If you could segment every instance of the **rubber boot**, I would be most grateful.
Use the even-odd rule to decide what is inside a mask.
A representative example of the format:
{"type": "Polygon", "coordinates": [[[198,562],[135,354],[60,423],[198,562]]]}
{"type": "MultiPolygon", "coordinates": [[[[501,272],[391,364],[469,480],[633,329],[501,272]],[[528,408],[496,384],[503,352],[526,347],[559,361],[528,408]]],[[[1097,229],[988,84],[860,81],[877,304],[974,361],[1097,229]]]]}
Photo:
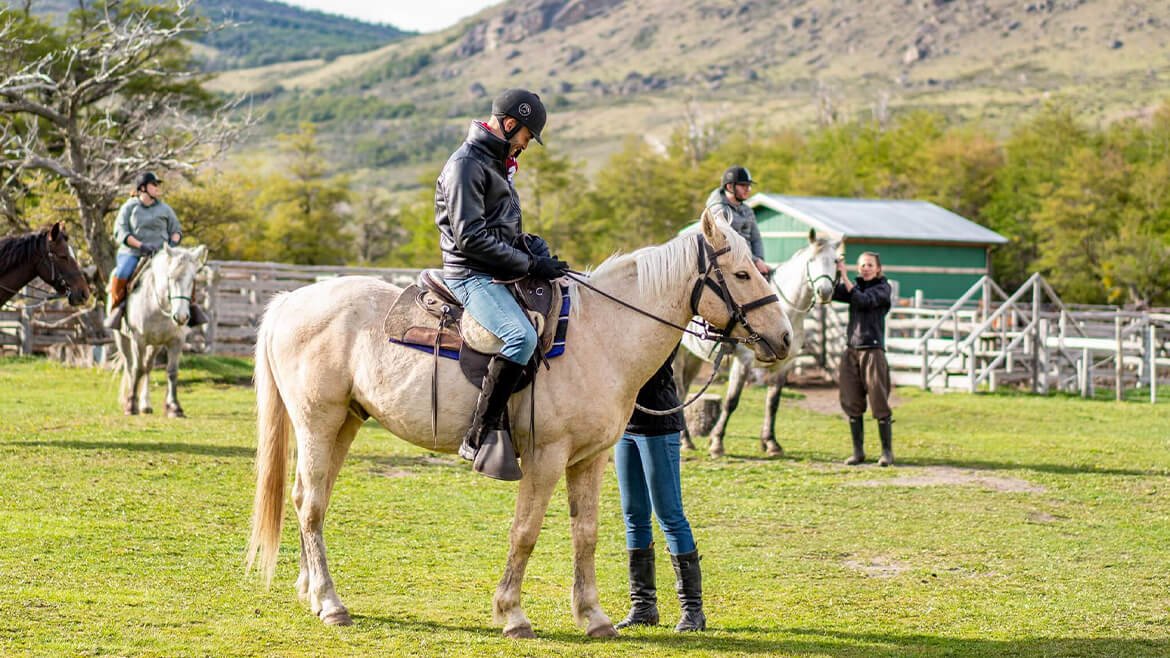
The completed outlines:
{"type": "Polygon", "coordinates": [[[522,475],[510,436],[504,420],[508,402],[517,382],[523,373],[523,366],[497,355],[489,363],[483,382],[472,423],[459,449],[460,456],[473,462],[473,470],[495,479],[514,481],[521,479],[522,475]]]}
{"type": "Polygon", "coordinates": [[[882,448],[882,454],[878,461],[878,465],[882,467],[893,465],[894,461],[894,456],[892,450],[892,427],[893,421],[892,417],[888,416],[878,420],[878,427],[880,440],[882,448]]]}
{"type": "Polygon", "coordinates": [[[702,631],[706,629],[706,619],[702,606],[702,582],[700,564],[700,557],[697,550],[688,553],[677,555],[670,555],[676,576],[676,587],[681,607],[682,614],[680,620],[675,629],[676,632],[697,631],[702,631]]]}
{"type": "Polygon", "coordinates": [[[189,320],[186,326],[195,327],[209,322],[209,317],[198,304],[192,303],[189,306],[189,320]]]}
{"type": "Polygon", "coordinates": [[[103,326],[112,330],[118,328],[125,311],[125,307],[126,289],[129,281],[112,275],[107,290],[108,295],[107,299],[106,318],[103,322],[103,326]]]}
{"type": "Polygon", "coordinates": [[[845,465],[856,465],[864,462],[865,458],[863,449],[864,437],[864,430],[863,417],[859,416],[851,416],[849,419],[850,429],[852,437],[853,453],[851,457],[845,460],[845,465]]]}
{"type": "Polygon", "coordinates": [[[629,592],[631,608],[626,618],[615,625],[619,629],[637,625],[654,626],[659,624],[659,614],[657,604],[655,570],[655,550],[653,544],[648,548],[628,549],[629,569],[629,592]]]}

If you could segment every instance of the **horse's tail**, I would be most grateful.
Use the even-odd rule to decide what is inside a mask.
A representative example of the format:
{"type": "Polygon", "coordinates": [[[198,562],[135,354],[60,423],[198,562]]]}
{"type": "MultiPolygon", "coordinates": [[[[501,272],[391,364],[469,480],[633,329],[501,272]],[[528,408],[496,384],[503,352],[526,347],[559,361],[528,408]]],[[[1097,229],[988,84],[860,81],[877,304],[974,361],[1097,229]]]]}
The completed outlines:
{"type": "Polygon", "coordinates": [[[258,418],[258,440],[256,460],[257,473],[251,537],[246,560],[247,570],[259,557],[258,566],[266,585],[270,584],[275,571],[284,513],[285,482],[289,457],[289,440],[291,422],[273,374],[269,354],[271,312],[275,305],[269,305],[269,312],[258,330],[255,355],[254,384],[257,396],[258,418]]]}

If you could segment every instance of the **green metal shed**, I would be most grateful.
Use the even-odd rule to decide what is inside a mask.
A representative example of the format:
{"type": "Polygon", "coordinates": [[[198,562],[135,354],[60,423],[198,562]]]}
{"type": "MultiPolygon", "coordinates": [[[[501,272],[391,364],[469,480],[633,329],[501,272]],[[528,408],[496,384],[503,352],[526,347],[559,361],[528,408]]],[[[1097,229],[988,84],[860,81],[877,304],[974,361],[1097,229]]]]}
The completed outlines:
{"type": "Polygon", "coordinates": [[[808,243],[808,230],[814,228],[819,235],[844,240],[846,260],[851,271],[856,271],[856,260],[863,251],[879,252],[885,275],[894,285],[898,296],[909,297],[922,289],[924,297],[934,299],[954,299],[959,297],[984,274],[991,274],[990,248],[1009,242],[1003,236],[928,201],[805,197],[758,193],[746,201],[755,211],[764,245],[766,260],[772,263],[782,262],[808,243]]]}

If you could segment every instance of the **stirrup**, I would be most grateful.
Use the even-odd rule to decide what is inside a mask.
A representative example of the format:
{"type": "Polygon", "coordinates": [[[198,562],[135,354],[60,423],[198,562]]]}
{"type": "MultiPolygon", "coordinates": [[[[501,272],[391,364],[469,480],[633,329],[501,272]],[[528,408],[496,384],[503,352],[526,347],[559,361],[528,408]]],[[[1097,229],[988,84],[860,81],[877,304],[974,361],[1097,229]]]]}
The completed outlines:
{"type": "Polygon", "coordinates": [[[517,481],[524,477],[514,450],[509,431],[497,429],[485,432],[474,459],[473,470],[490,478],[506,481],[517,481]]]}

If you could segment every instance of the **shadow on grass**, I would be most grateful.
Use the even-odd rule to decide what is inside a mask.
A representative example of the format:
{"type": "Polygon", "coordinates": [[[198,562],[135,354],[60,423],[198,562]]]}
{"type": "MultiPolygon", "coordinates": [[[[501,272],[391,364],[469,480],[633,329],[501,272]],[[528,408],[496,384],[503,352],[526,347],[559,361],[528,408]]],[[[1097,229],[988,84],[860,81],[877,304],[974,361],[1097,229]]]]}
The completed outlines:
{"type": "Polygon", "coordinates": [[[1166,469],[1148,469],[1104,468],[1086,464],[1034,464],[1011,462],[1001,462],[982,460],[964,460],[919,458],[910,461],[904,460],[898,461],[896,465],[905,466],[942,466],[983,470],[1020,470],[1067,475],[1087,474],[1156,477],[1169,475],[1166,469]]]}
{"type": "Polygon", "coordinates": [[[255,449],[235,446],[221,446],[192,443],[170,442],[128,441],[88,441],[66,440],[64,441],[9,441],[2,444],[17,447],[42,447],[84,450],[122,450],[136,452],[163,453],[179,453],[223,457],[239,457],[254,458],[255,449]]]}
{"type": "MultiPolygon", "coordinates": [[[[536,630],[537,639],[576,644],[588,643],[598,647],[611,642],[629,645],[657,645],[658,649],[710,652],[717,654],[813,654],[843,656],[877,656],[936,655],[941,651],[949,655],[978,656],[1132,656],[1165,655],[1170,651],[1170,640],[1154,639],[1096,637],[1084,638],[1029,638],[1017,640],[989,640],[915,634],[858,633],[804,628],[720,627],[711,625],[706,633],[675,634],[667,624],[653,629],[640,629],[622,634],[613,639],[592,639],[579,632],[536,630]],[[798,637],[794,639],[769,639],[763,636],[777,634],[798,637]]],[[[427,621],[376,616],[353,615],[355,622],[377,624],[394,629],[451,633],[469,633],[488,639],[502,639],[501,628],[493,626],[469,625],[463,626],[427,621]]],[[[517,640],[515,647],[521,653],[527,648],[524,640],[517,640]]]]}

